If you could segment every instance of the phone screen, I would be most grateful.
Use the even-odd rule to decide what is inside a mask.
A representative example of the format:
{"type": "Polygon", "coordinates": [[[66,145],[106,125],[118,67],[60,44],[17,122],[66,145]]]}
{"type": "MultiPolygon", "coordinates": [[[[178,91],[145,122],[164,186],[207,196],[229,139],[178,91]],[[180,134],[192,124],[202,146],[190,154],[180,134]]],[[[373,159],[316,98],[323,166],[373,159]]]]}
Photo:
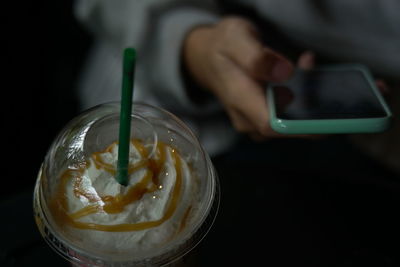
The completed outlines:
{"type": "Polygon", "coordinates": [[[337,70],[331,71],[315,70],[313,71],[297,71],[290,80],[282,85],[277,85],[272,87],[274,93],[277,118],[283,119],[294,120],[331,119],[375,118],[380,117],[385,117],[387,114],[384,108],[366,78],[361,71],[353,70],[337,70]]]}

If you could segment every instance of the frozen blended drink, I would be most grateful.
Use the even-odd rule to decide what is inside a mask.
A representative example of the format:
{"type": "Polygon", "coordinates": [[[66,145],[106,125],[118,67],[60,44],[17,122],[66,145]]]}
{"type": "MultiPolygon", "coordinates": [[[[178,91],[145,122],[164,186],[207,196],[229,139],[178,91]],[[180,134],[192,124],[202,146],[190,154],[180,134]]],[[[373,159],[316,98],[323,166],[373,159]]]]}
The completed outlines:
{"type": "Polygon", "coordinates": [[[119,103],[110,103],[98,106],[82,114],[73,120],[66,126],[53,143],[40,169],[34,194],[35,219],[41,233],[50,246],[66,259],[79,266],[159,266],[168,264],[179,258],[192,249],[205,235],[211,226],[218,208],[219,192],[217,177],[208,155],[204,152],[193,133],[177,118],[164,110],[143,104],[134,103],[131,119],[131,136],[129,154],[127,186],[120,185],[115,178],[118,158],[118,145],[119,103]]]}

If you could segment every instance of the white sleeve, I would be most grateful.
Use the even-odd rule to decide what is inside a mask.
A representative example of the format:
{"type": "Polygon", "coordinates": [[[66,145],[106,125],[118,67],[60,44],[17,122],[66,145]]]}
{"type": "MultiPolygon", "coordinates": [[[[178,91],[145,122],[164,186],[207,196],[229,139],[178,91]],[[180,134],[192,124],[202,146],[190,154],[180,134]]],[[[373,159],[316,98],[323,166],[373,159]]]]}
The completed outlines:
{"type": "MultiPolygon", "coordinates": [[[[135,92],[140,101],[150,102],[160,105],[173,112],[179,112],[196,113],[209,111],[211,112],[219,108],[217,101],[212,101],[200,107],[191,102],[185,91],[181,69],[181,53],[182,43],[188,31],[198,25],[215,23],[218,18],[213,0],[120,0],[116,1],[104,0],[78,0],[75,6],[76,17],[88,27],[97,37],[100,41],[109,43],[109,47],[114,49],[114,55],[121,54],[124,47],[131,46],[135,47],[138,53],[137,68],[137,79],[139,92],[135,92]]],[[[119,95],[119,91],[115,90],[107,95],[114,94],[119,95]]],[[[110,100],[116,100],[116,96],[110,96],[110,100]]],[[[119,79],[113,76],[109,79],[119,79]]],[[[114,75],[119,74],[114,71],[114,75]]]]}
{"type": "MultiPolygon", "coordinates": [[[[181,55],[182,45],[187,32],[194,27],[200,24],[207,24],[214,23],[217,19],[217,17],[208,13],[198,9],[184,7],[167,13],[160,17],[157,27],[158,33],[154,42],[155,49],[151,59],[148,63],[146,69],[151,76],[149,87],[153,89],[159,98],[169,109],[173,109],[177,112],[181,109],[189,113],[208,112],[217,108],[217,101],[210,101],[197,105],[190,101],[185,89],[185,85],[183,79],[181,55]]],[[[203,90],[195,87],[190,89],[196,90],[203,90]]]]}
{"type": "Polygon", "coordinates": [[[105,0],[77,0],[74,7],[75,16],[100,39],[103,41],[107,41],[120,48],[130,45],[139,46],[144,39],[146,31],[150,28],[149,20],[152,7],[156,5],[157,2],[161,2],[163,1],[145,0],[119,0],[115,1],[105,0]]]}

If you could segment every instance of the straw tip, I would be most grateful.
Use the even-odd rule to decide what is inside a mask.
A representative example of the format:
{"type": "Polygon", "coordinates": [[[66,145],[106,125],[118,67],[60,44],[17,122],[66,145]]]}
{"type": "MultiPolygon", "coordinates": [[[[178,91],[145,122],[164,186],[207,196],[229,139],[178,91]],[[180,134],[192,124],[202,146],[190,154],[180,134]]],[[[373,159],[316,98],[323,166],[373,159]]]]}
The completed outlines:
{"type": "Polygon", "coordinates": [[[125,48],[124,51],[124,57],[125,59],[129,59],[132,60],[136,58],[136,50],[134,48],[128,47],[130,48],[125,48]]]}
{"type": "Polygon", "coordinates": [[[122,171],[118,171],[117,173],[117,177],[116,178],[117,182],[123,186],[127,186],[128,185],[127,172],[122,171]]]}

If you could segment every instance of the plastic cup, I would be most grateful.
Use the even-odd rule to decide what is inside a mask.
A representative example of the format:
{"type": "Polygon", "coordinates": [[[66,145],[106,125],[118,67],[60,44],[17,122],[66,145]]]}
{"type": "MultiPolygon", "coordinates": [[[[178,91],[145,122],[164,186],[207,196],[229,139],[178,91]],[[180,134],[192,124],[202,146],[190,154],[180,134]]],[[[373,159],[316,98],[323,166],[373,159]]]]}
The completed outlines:
{"type": "MultiPolygon", "coordinates": [[[[175,225],[168,220],[174,220],[174,213],[163,223],[145,230],[114,232],[103,231],[95,229],[76,229],[73,225],[60,223],[59,217],[54,210],[60,209],[67,214],[68,208],[55,206],[54,204],[63,185],[66,170],[83,168],[93,154],[104,150],[111,144],[118,141],[119,117],[120,107],[119,103],[108,103],[93,108],[83,113],[68,123],[53,142],[43,162],[39,172],[34,192],[34,213],[37,225],[41,234],[52,249],[76,266],[158,266],[167,265],[179,259],[197,245],[208,232],[216,216],[219,204],[219,187],[217,175],[208,155],[202,148],[195,136],[188,127],[172,114],[162,109],[144,104],[134,103],[132,107],[131,128],[131,138],[138,140],[146,147],[148,158],[156,157],[157,151],[157,144],[162,143],[178,151],[181,158],[186,162],[196,188],[190,199],[178,196],[175,213],[190,201],[190,208],[185,213],[184,222],[179,223],[179,230],[174,231],[166,230],[166,225],[175,225]],[[138,233],[144,231],[150,236],[166,235],[165,239],[159,238],[144,245],[129,243],[117,246],[108,240],[122,240],[138,233]],[[88,230],[103,238],[105,242],[99,242],[99,238],[92,242],[90,235],[86,236],[88,230]]],[[[152,209],[149,205],[146,209],[152,209]]]]}

